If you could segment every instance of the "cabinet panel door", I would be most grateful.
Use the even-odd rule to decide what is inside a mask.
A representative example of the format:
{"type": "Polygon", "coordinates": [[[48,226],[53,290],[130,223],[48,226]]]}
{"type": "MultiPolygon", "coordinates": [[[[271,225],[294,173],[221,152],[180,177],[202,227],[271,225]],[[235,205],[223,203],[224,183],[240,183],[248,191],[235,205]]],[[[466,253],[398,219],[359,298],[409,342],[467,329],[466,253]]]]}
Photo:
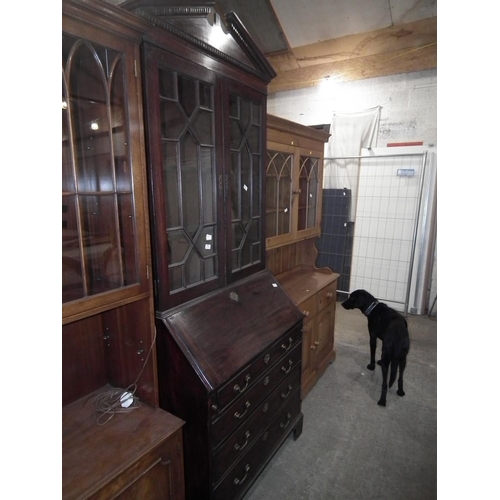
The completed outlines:
{"type": "Polygon", "coordinates": [[[150,182],[153,204],[154,253],[157,308],[164,310],[220,287],[224,282],[224,267],[221,263],[224,252],[223,228],[221,222],[223,203],[223,176],[222,163],[219,154],[221,141],[220,130],[221,123],[219,94],[214,73],[162,50],[146,45],[145,51],[146,101],[150,182]]]}
{"type": "Polygon", "coordinates": [[[62,284],[63,321],[77,314],[81,317],[98,307],[104,310],[116,302],[148,291],[145,222],[146,212],[143,191],[145,176],[141,146],[142,129],[134,124],[140,115],[136,78],[134,74],[134,61],[138,56],[138,46],[124,39],[105,33],[96,28],[87,31],[84,26],[63,18],[62,61],[62,284]]]}
{"type": "Polygon", "coordinates": [[[335,310],[336,304],[332,303],[320,312],[317,317],[317,337],[315,341],[316,348],[315,353],[315,365],[321,372],[323,368],[322,363],[328,363],[331,358],[333,352],[334,338],[334,332],[335,310]]]}
{"type": "Polygon", "coordinates": [[[301,395],[303,399],[307,393],[314,384],[315,382],[315,370],[314,363],[316,347],[314,344],[314,335],[316,319],[314,317],[303,322],[303,332],[302,355],[302,386],[301,395]]]}
{"type": "Polygon", "coordinates": [[[266,95],[234,82],[228,82],[224,109],[228,121],[226,129],[226,142],[229,146],[229,151],[226,151],[225,193],[226,225],[228,232],[226,241],[227,249],[228,283],[265,268],[265,246],[264,239],[265,211],[264,160],[266,132],[265,124],[266,110],[266,95]]]}

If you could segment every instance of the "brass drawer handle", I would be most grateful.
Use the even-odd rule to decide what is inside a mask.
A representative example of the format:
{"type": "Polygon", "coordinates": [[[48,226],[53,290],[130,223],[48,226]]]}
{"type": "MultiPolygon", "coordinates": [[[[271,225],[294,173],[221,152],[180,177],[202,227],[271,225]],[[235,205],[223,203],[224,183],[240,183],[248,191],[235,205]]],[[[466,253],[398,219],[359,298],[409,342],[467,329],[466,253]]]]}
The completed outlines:
{"type": "Polygon", "coordinates": [[[250,402],[248,401],[246,401],[245,406],[245,411],[242,413],[236,412],[234,413],[234,417],[240,419],[247,413],[248,409],[250,406],[250,402]]]}
{"type": "Polygon", "coordinates": [[[283,393],[282,391],[281,396],[284,399],[286,399],[289,395],[292,389],[292,385],[288,385],[288,389],[287,393],[283,393]]]}
{"type": "Polygon", "coordinates": [[[287,374],[291,371],[293,363],[293,361],[291,360],[289,360],[289,365],[288,369],[284,366],[281,367],[282,371],[283,371],[287,374]]]}
{"type": "Polygon", "coordinates": [[[332,298],[333,297],[333,293],[332,292],[328,292],[327,294],[327,298],[332,298]]]}
{"type": "Polygon", "coordinates": [[[287,415],[287,422],[285,423],[280,423],[280,427],[283,429],[284,429],[289,425],[291,417],[291,415],[289,412],[287,415]]]}
{"type": "Polygon", "coordinates": [[[239,392],[240,394],[246,390],[247,388],[251,377],[250,374],[247,374],[245,378],[246,383],[244,387],[242,388],[237,384],[233,387],[233,391],[235,392],[239,392]]]}
{"type": "Polygon", "coordinates": [[[246,441],[241,445],[240,446],[237,442],[234,446],[234,449],[237,451],[241,451],[247,446],[250,435],[250,433],[248,430],[244,435],[244,436],[246,439],[246,441]]]}
{"type": "Polygon", "coordinates": [[[293,338],[291,337],[289,337],[289,345],[287,346],[286,344],[282,344],[281,347],[283,349],[286,351],[288,351],[291,347],[293,343],[293,338]]]}
{"type": "Polygon", "coordinates": [[[242,479],[236,478],[235,478],[233,482],[235,486],[236,485],[241,484],[246,480],[248,473],[250,469],[250,465],[248,464],[246,464],[245,469],[245,474],[242,479]]]}

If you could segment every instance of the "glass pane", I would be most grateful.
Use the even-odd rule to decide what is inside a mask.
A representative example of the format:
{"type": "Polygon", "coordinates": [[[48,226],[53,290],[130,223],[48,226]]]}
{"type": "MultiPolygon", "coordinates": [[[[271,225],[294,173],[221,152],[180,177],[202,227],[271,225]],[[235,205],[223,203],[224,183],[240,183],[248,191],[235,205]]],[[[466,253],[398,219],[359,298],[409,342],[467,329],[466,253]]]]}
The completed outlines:
{"type": "Polygon", "coordinates": [[[66,83],[63,74],[62,87],[62,188],[63,192],[69,191],[74,192],[75,190],[74,176],[71,152],[71,146],[69,124],[69,114],[68,105],[69,99],[67,94],[66,83]]]}
{"type": "Polygon", "coordinates": [[[242,151],[241,158],[241,170],[240,174],[241,190],[241,217],[244,224],[246,224],[251,216],[251,173],[252,167],[251,156],[246,148],[242,151]]]}
{"type": "Polygon", "coordinates": [[[85,276],[88,288],[90,294],[95,294],[122,286],[120,278],[119,283],[110,279],[108,272],[108,265],[116,266],[116,259],[120,259],[117,232],[117,225],[114,214],[115,210],[115,195],[100,196],[86,195],[80,195],[80,201],[81,219],[82,223],[83,249],[85,268],[85,276]],[[115,262],[110,263],[111,259],[115,262]]]}
{"type": "Polygon", "coordinates": [[[204,83],[200,81],[199,89],[200,87],[200,106],[210,110],[213,110],[213,95],[212,86],[204,83]]]}
{"type": "Polygon", "coordinates": [[[169,268],[169,276],[170,290],[175,291],[183,288],[182,271],[183,268],[179,266],[175,266],[177,267],[173,267],[169,268]]]}
{"type": "Polygon", "coordinates": [[[231,191],[232,213],[232,219],[235,220],[241,217],[240,211],[241,209],[239,184],[240,176],[240,154],[237,152],[232,152],[231,157],[231,166],[230,179],[231,191]]]}
{"type": "Polygon", "coordinates": [[[168,233],[169,262],[169,265],[173,265],[182,263],[185,259],[188,253],[190,246],[189,240],[186,236],[182,230],[170,230],[168,233]]]}
{"type": "Polygon", "coordinates": [[[134,283],[138,279],[135,260],[135,239],[133,195],[131,194],[119,194],[118,199],[119,229],[119,239],[121,246],[117,245],[116,251],[114,255],[115,260],[114,262],[115,268],[113,271],[113,283],[120,283],[122,286],[134,283]],[[118,254],[118,247],[120,252],[118,254]]]}
{"type": "Polygon", "coordinates": [[[175,81],[176,75],[171,71],[163,68],[159,68],[159,88],[160,96],[171,99],[176,99],[176,86],[175,81]]]}
{"type": "Polygon", "coordinates": [[[124,85],[123,64],[120,58],[118,59],[112,73],[110,101],[111,116],[112,138],[114,154],[116,185],[117,191],[122,191],[131,192],[132,188],[132,176],[128,159],[129,155],[129,141],[127,123],[125,112],[125,96],[124,85]]]}
{"type": "Polygon", "coordinates": [[[63,302],[104,292],[137,282],[138,277],[135,234],[135,216],[129,143],[124,57],[121,53],[63,34],[63,114],[62,129],[63,242],[62,252],[63,264],[63,302]]]}
{"type": "Polygon", "coordinates": [[[62,196],[62,298],[62,303],[66,302],[84,297],[85,291],[84,287],[82,261],[82,255],[80,249],[80,243],[77,220],[76,195],[62,196]]]}
{"type": "Polygon", "coordinates": [[[252,209],[253,207],[252,214],[253,217],[260,217],[262,208],[261,205],[261,185],[262,183],[261,178],[261,174],[262,170],[260,165],[261,159],[261,155],[252,155],[252,209]]]}
{"type": "Polygon", "coordinates": [[[163,142],[162,146],[163,152],[163,172],[167,188],[166,199],[166,205],[167,215],[170,227],[178,227],[181,225],[180,218],[180,207],[179,182],[177,166],[177,143],[169,142],[163,142]]]}
{"type": "Polygon", "coordinates": [[[185,115],[178,103],[167,100],[160,101],[161,132],[163,139],[170,139],[177,140],[184,129],[187,122],[185,115]]]}
{"type": "Polygon", "coordinates": [[[193,119],[192,123],[195,134],[199,143],[206,145],[213,145],[213,136],[212,132],[213,128],[212,123],[213,117],[213,113],[209,111],[200,110],[193,119]]]}
{"type": "MultiPolygon", "coordinates": [[[[255,227],[260,228],[261,206],[260,196],[261,190],[261,144],[260,135],[262,131],[260,126],[261,116],[261,106],[238,96],[233,95],[230,99],[231,127],[230,134],[231,162],[231,172],[230,176],[231,190],[233,241],[233,270],[259,262],[260,254],[254,252],[252,245],[252,239],[248,233],[253,223],[254,218],[257,222],[255,227]]],[[[260,240],[259,233],[256,240],[260,240]]]]}
{"type": "Polygon", "coordinates": [[[196,91],[197,83],[194,79],[180,75],[178,75],[178,96],[179,102],[188,117],[190,117],[193,112],[197,107],[196,91]]]}
{"type": "Polygon", "coordinates": [[[196,241],[196,247],[200,255],[204,258],[211,256],[215,253],[215,246],[214,227],[210,226],[202,229],[196,241]]]}
{"type": "Polygon", "coordinates": [[[192,238],[200,225],[200,194],[198,174],[198,149],[195,142],[190,134],[186,134],[181,141],[180,148],[181,173],[183,218],[182,225],[185,229],[189,237],[192,238]]]}
{"type": "Polygon", "coordinates": [[[189,286],[197,283],[202,280],[201,269],[202,271],[202,262],[199,256],[196,252],[192,251],[189,256],[185,267],[186,277],[186,281],[185,286],[189,286]]]}
{"type": "Polygon", "coordinates": [[[214,190],[215,186],[214,180],[215,178],[215,164],[213,156],[214,150],[211,148],[200,147],[201,159],[202,192],[203,213],[204,223],[215,223],[216,213],[216,195],[214,190]]]}

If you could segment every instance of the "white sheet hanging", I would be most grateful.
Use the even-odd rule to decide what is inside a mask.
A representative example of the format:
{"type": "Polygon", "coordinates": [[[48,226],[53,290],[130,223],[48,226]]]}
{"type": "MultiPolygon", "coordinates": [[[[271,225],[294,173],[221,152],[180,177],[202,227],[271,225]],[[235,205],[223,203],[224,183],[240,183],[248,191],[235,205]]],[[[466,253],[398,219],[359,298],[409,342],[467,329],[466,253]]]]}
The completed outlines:
{"type": "MultiPolygon", "coordinates": [[[[352,200],[353,208],[356,202],[359,165],[359,159],[344,159],[332,161],[328,158],[343,158],[351,156],[360,156],[362,148],[371,148],[376,146],[380,119],[381,105],[376,107],[354,112],[334,112],[330,130],[331,135],[326,147],[325,157],[324,180],[323,185],[324,189],[346,188],[351,190],[352,200]]],[[[355,214],[351,213],[351,220],[355,214]]]]}

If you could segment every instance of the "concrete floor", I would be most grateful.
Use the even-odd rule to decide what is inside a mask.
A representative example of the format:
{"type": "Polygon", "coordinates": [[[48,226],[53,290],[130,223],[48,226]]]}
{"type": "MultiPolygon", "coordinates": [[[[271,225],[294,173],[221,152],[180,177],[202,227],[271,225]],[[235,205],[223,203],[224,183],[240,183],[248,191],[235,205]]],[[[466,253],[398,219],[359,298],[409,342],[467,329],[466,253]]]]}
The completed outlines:
{"type": "MultiPolygon", "coordinates": [[[[303,401],[304,426],[302,434],[296,442],[290,436],[248,492],[243,500],[377,500],[428,500],[437,498],[437,319],[424,316],[408,316],[411,345],[404,379],[405,397],[396,396],[397,383],[388,390],[386,408],[377,405],[381,390],[382,376],[380,366],[373,372],[366,369],[369,359],[369,343],[366,319],[359,310],[347,311],[337,303],[335,340],[338,358],[328,368],[324,375],[303,401]]],[[[376,352],[379,360],[380,341],[376,352]]]]}

